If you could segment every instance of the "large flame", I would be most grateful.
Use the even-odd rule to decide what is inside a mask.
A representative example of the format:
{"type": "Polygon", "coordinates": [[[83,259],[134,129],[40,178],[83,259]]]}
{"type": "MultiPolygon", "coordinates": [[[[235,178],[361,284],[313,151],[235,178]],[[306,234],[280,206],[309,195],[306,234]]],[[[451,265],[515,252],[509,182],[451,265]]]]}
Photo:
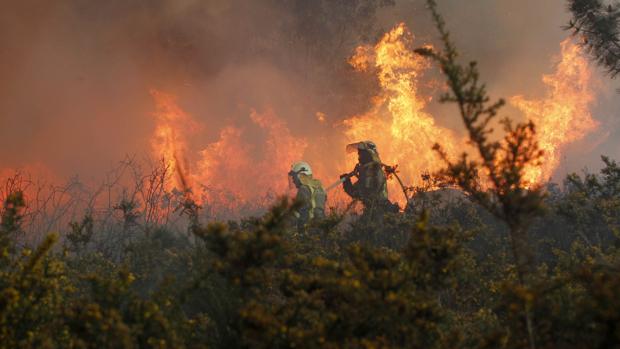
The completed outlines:
{"type": "Polygon", "coordinates": [[[562,150],[565,145],[581,139],[587,134],[596,128],[598,124],[592,117],[589,108],[594,100],[594,94],[592,90],[592,75],[590,65],[586,57],[581,53],[580,48],[569,39],[561,42],[561,58],[553,74],[543,76],[543,81],[548,89],[547,95],[542,100],[528,100],[521,96],[511,97],[510,102],[524,113],[527,118],[535,123],[539,145],[544,152],[543,166],[526,168],[525,179],[527,183],[540,183],[549,180],[560,163],[562,150]]]}
{"type": "Polygon", "coordinates": [[[242,213],[252,213],[269,205],[279,196],[287,194],[287,184],[286,175],[292,163],[301,159],[307,144],[305,140],[293,136],[285,123],[270,109],[263,113],[251,110],[249,117],[253,126],[264,134],[262,138],[246,136],[247,128],[228,126],[221,130],[218,140],[208,145],[203,150],[191,153],[188,148],[187,136],[191,131],[201,130],[200,124],[178,106],[173,95],[153,90],[152,94],[157,108],[156,116],[156,126],[152,141],[154,155],[159,159],[163,159],[169,174],[165,185],[167,190],[190,190],[194,201],[202,205],[214,216],[236,216],[242,213]],[[190,166],[191,158],[197,160],[190,166]],[[251,138],[261,138],[257,141],[251,138]],[[190,168],[196,170],[191,173],[190,168]]]}
{"type": "Polygon", "coordinates": [[[174,95],[169,94],[156,90],[151,90],[151,94],[154,99],[157,111],[153,114],[156,121],[156,127],[151,141],[151,145],[154,153],[158,160],[164,161],[166,170],[170,179],[166,183],[166,189],[171,190],[175,188],[180,190],[187,186],[191,187],[190,183],[181,183],[190,179],[187,156],[188,148],[186,138],[188,132],[196,127],[196,122],[178,106],[174,95]]]}
{"type": "MultiPolygon", "coordinates": [[[[345,136],[351,142],[369,139],[376,143],[383,162],[392,165],[397,164],[404,182],[410,184],[419,184],[421,173],[437,171],[445,165],[432,149],[434,144],[439,142],[450,156],[456,155],[460,141],[451,130],[437,125],[433,116],[424,111],[426,100],[419,94],[420,75],[428,66],[428,62],[422,57],[415,54],[411,49],[414,37],[402,23],[384,35],[374,47],[368,46],[357,47],[355,55],[350,59],[350,65],[359,70],[376,69],[382,93],[374,98],[374,107],[364,115],[352,117],[344,121],[346,127],[345,136]]],[[[391,199],[403,204],[405,200],[397,183],[393,180],[389,186],[391,199]]]]}
{"type": "Polygon", "coordinates": [[[285,122],[278,118],[272,110],[268,110],[262,114],[252,110],[250,116],[252,123],[265,133],[265,141],[257,144],[248,142],[243,129],[230,126],[225,128],[221,131],[219,140],[200,152],[201,156],[197,167],[198,171],[195,177],[197,182],[203,184],[201,192],[204,201],[212,207],[219,207],[226,208],[230,212],[235,212],[241,207],[260,208],[268,206],[278,196],[286,193],[288,183],[285,177],[292,163],[301,159],[307,144],[306,140],[297,138],[291,134],[285,122]]]}
{"type": "MultiPolygon", "coordinates": [[[[252,110],[249,117],[250,123],[242,127],[231,125],[222,129],[217,140],[201,151],[190,154],[186,140],[188,129],[196,129],[197,123],[177,105],[174,96],[152,91],[157,107],[156,119],[157,125],[152,144],[156,154],[165,160],[172,173],[180,173],[172,178],[168,188],[180,188],[189,185],[196,200],[208,208],[213,215],[235,215],[266,207],[278,196],[287,193],[285,175],[291,163],[303,159],[308,145],[305,139],[293,135],[285,124],[270,108],[262,114],[252,110]],[[258,131],[264,135],[259,141],[247,135],[258,131]],[[190,173],[188,157],[197,159],[191,167],[197,172],[190,173]]],[[[407,186],[420,184],[422,173],[440,170],[445,164],[431,148],[439,142],[450,157],[457,155],[466,143],[450,130],[437,124],[433,116],[424,111],[427,101],[419,91],[421,74],[428,68],[428,62],[411,50],[415,38],[402,23],[383,36],[375,46],[359,46],[348,62],[357,70],[376,72],[382,93],[374,97],[372,108],[364,114],[351,117],[343,120],[342,152],[346,143],[372,139],[377,145],[384,164],[398,165],[401,178],[407,186]]],[[[529,101],[520,96],[512,97],[510,101],[537,125],[539,143],[545,152],[545,162],[541,167],[526,168],[526,183],[539,183],[547,179],[559,165],[561,147],[580,138],[597,126],[588,109],[593,100],[590,70],[586,58],[581,55],[578,48],[567,40],[561,44],[562,56],[555,73],[542,78],[550,90],[544,99],[529,101]]],[[[320,156],[311,156],[310,160],[317,176],[327,180],[326,185],[340,173],[353,167],[356,159],[353,155],[344,162],[333,161],[343,156],[318,144],[320,156]]],[[[393,180],[389,182],[390,199],[404,205],[404,197],[397,181],[393,180]]],[[[331,205],[347,201],[340,191],[331,191],[331,205]]],[[[317,112],[318,122],[324,122],[326,116],[317,112]]]]}

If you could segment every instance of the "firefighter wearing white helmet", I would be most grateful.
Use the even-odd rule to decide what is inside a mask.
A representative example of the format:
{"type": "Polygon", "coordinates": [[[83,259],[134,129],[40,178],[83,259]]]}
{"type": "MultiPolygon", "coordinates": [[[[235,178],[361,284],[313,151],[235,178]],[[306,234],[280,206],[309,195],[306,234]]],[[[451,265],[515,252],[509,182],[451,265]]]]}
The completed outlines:
{"type": "Polygon", "coordinates": [[[326,193],[320,181],[313,178],[312,169],[308,163],[302,161],[292,164],[289,174],[289,185],[294,186],[297,190],[296,201],[302,205],[296,213],[298,231],[302,232],[306,230],[308,224],[312,219],[319,218],[324,218],[325,203],[327,198],[326,193]]]}

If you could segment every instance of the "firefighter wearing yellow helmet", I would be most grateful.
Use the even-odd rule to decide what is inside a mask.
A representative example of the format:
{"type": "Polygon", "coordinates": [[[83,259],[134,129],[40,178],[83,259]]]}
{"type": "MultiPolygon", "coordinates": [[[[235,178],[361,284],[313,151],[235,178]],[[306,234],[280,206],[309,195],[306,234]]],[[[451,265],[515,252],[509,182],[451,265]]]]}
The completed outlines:
{"type": "Polygon", "coordinates": [[[364,213],[373,216],[377,213],[381,214],[384,212],[397,212],[399,207],[388,200],[387,180],[385,172],[375,144],[371,141],[363,141],[347,145],[346,149],[348,153],[357,152],[358,156],[358,162],[355,168],[351,173],[341,175],[344,191],[354,199],[360,200],[364,206],[364,213]],[[350,177],[357,177],[357,181],[353,183],[350,177]]]}
{"type": "Polygon", "coordinates": [[[289,173],[289,185],[293,186],[297,189],[296,200],[301,206],[296,213],[297,221],[297,227],[299,232],[305,231],[309,222],[313,219],[322,218],[326,217],[324,212],[327,195],[320,181],[313,178],[312,169],[308,163],[301,161],[293,164],[289,173]]]}

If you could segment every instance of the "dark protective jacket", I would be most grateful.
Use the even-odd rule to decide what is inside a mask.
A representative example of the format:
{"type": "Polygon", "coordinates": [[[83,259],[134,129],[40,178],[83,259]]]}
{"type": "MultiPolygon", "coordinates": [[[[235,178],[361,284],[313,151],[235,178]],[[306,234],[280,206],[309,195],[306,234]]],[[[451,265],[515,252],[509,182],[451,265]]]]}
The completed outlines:
{"type": "Polygon", "coordinates": [[[358,164],[355,171],[357,172],[358,180],[354,184],[348,177],[343,183],[343,187],[346,193],[354,199],[360,200],[364,204],[365,211],[370,210],[385,210],[392,206],[388,199],[387,183],[387,179],[382,167],[381,162],[374,161],[363,165],[358,164]]]}
{"type": "Polygon", "coordinates": [[[301,203],[301,206],[296,214],[297,218],[297,226],[299,231],[304,231],[311,220],[317,218],[325,218],[325,207],[327,196],[325,191],[320,181],[306,176],[300,176],[296,200],[301,203]]]}

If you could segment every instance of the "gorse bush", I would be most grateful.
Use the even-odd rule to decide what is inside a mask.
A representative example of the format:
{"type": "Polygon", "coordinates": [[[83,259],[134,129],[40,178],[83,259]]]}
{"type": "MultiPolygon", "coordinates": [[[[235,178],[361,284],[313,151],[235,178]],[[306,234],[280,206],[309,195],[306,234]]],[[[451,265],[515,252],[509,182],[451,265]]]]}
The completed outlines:
{"type": "MultiPolygon", "coordinates": [[[[544,348],[615,347],[618,343],[618,311],[617,288],[620,282],[617,228],[614,218],[618,217],[620,193],[600,188],[614,183],[615,163],[609,160],[600,174],[570,175],[563,189],[546,201],[548,214],[533,225],[530,243],[535,259],[528,284],[520,284],[512,250],[509,229],[502,228],[499,220],[463,196],[420,214],[414,212],[385,218],[381,226],[364,227],[373,239],[360,238],[355,221],[351,224],[334,216],[304,236],[294,233],[289,224],[294,205],[284,200],[263,217],[239,223],[214,223],[194,226],[192,239],[182,232],[156,230],[116,245],[121,259],[104,255],[84,236],[78,243],[68,237],[89,227],[89,218],[69,227],[61,243],[54,233],[35,249],[11,245],[12,238],[3,239],[0,314],[2,347],[98,348],[179,347],[409,347],[516,348],[529,347],[526,310],[533,320],[535,345],[544,348]],[[549,219],[556,222],[549,227],[541,223],[549,219]],[[587,221],[598,223],[587,230],[587,221]],[[573,215],[571,209],[586,213],[573,215]]],[[[4,206],[3,237],[19,233],[20,195],[12,195],[4,206]]],[[[94,222],[90,240],[107,236],[94,222]]]]}
{"type": "Polygon", "coordinates": [[[240,300],[231,329],[239,340],[238,345],[246,347],[351,347],[370,346],[408,347],[412,342],[428,347],[446,347],[459,337],[445,332],[443,326],[451,315],[441,307],[440,289],[446,298],[454,296],[443,290],[453,289],[456,283],[455,270],[459,270],[463,249],[458,229],[427,228],[426,219],[420,220],[410,232],[411,238],[400,252],[376,246],[354,244],[342,249],[337,257],[329,257],[330,251],[323,255],[300,254],[299,244],[309,243],[290,238],[285,228],[285,218],[290,212],[290,207],[284,201],[251,231],[232,230],[220,225],[212,225],[198,232],[209,252],[217,256],[212,267],[233,287],[238,287],[240,300]]]}

